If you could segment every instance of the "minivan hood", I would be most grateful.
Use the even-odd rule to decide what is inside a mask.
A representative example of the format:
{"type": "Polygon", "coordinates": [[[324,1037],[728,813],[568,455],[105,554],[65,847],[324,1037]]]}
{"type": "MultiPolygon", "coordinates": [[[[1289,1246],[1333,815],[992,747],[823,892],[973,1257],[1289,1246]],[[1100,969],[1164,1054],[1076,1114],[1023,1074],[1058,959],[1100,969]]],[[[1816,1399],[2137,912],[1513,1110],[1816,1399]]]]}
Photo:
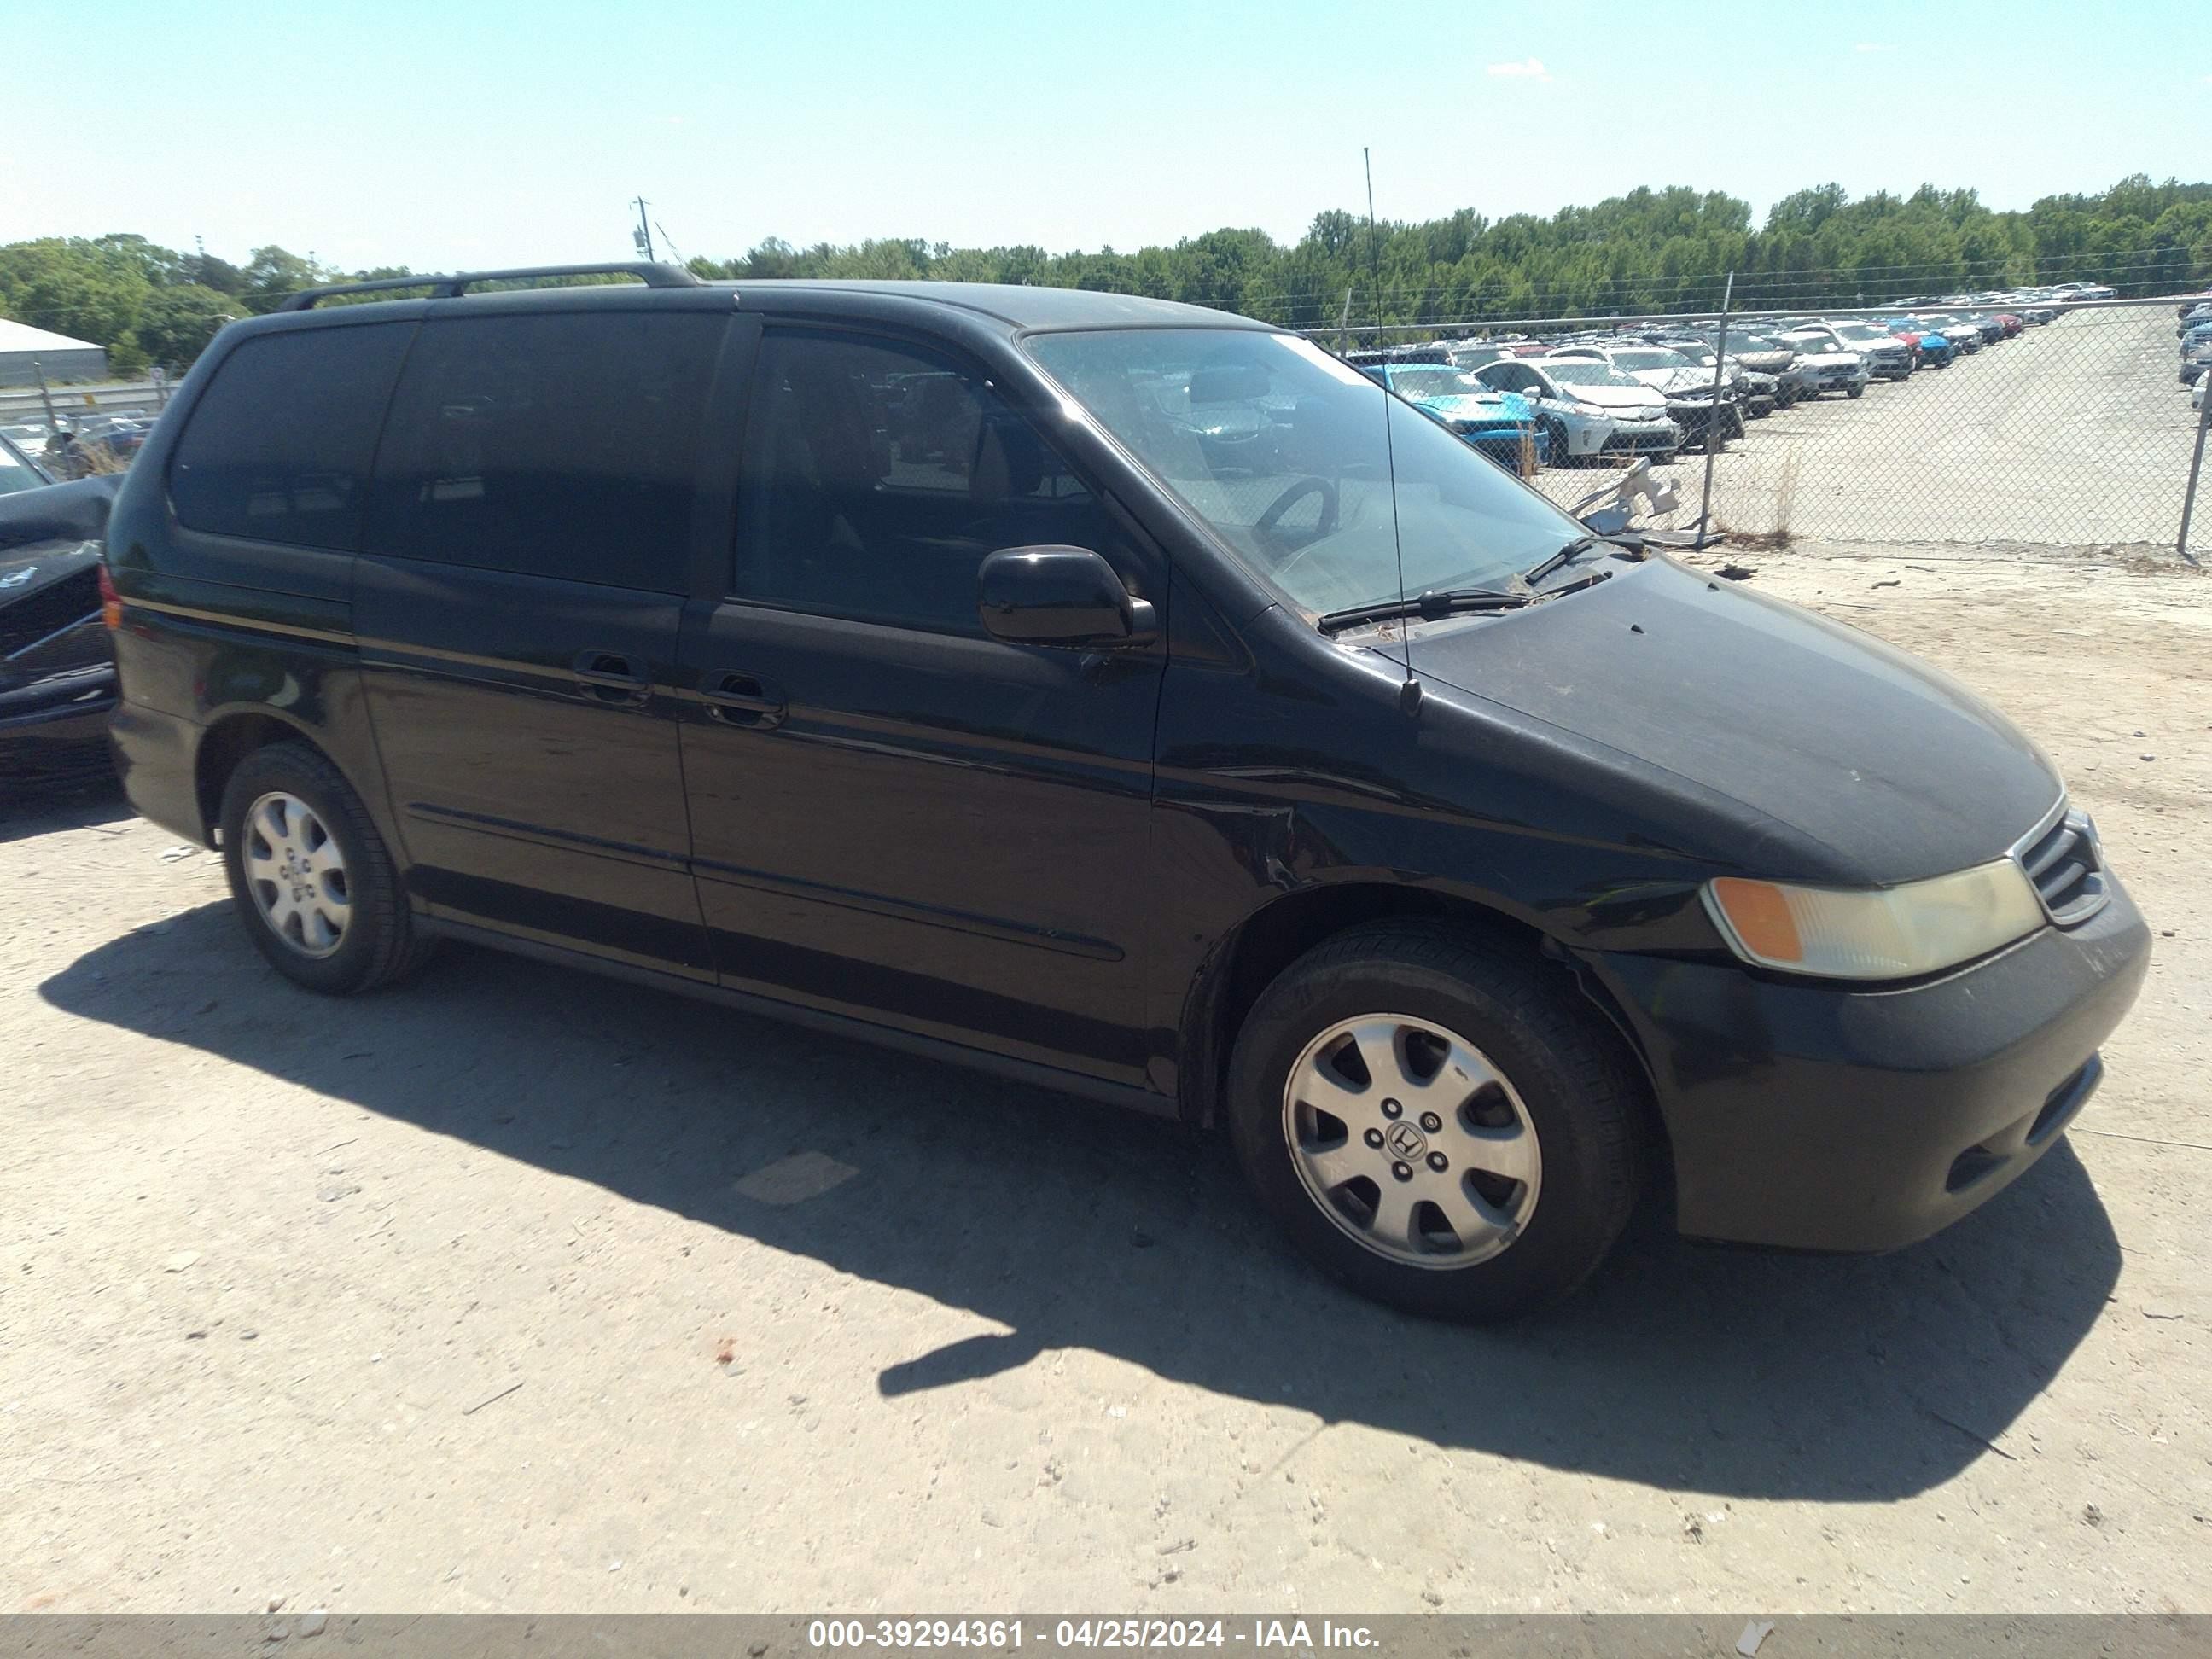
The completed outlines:
{"type": "Polygon", "coordinates": [[[1852,628],[1661,558],[1616,565],[1611,580],[1516,611],[1414,630],[1414,670],[1445,701],[1510,709],[1618,752],[1632,763],[1722,795],[1799,832],[1807,867],[1759,871],[1771,876],[1881,885],[1945,873],[2001,857],[2057,804],[2063,787],[2048,758],[2008,720],[1934,668],[1852,628]]]}

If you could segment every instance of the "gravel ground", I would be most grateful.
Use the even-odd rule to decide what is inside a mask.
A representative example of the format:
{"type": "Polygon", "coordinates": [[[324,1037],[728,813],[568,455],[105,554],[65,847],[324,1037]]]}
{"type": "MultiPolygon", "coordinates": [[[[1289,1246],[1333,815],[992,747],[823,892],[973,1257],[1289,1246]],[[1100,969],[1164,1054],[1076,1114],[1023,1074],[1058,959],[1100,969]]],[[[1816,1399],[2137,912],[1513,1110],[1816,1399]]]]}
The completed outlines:
{"type": "Polygon", "coordinates": [[[2202,1096],[2212,988],[2212,586],[2193,572],[2129,564],[1806,551],[1751,557],[1756,580],[1928,655],[2014,713],[2058,758],[2161,937],[2144,1000],[2108,1049],[2109,1081],[2077,1128],[2029,1176],[1937,1241],[1881,1260],[1800,1259],[1687,1248],[1643,1222],[1588,1294],[1540,1323],[1481,1332],[1417,1324],[1330,1290],[1280,1253],[1216,1149],[1170,1127],[552,967],[455,948],[412,987],[349,1004],[317,1000],[280,981],[237,933],[215,865],[95,792],[0,808],[0,1592],[19,1610],[2205,1610],[2212,1579],[2212,1299],[2202,1198],[2212,1157],[2202,1096]]]}

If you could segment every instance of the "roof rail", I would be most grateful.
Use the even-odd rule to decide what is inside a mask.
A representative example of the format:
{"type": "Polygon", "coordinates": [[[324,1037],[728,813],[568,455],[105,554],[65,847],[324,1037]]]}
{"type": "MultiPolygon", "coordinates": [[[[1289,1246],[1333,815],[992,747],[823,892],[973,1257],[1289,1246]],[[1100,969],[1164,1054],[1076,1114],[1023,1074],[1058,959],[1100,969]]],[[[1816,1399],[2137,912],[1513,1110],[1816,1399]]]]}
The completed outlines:
{"type": "Polygon", "coordinates": [[[625,262],[505,269],[449,275],[426,274],[376,279],[303,289],[287,297],[275,308],[278,313],[312,310],[321,300],[338,295],[389,290],[428,289],[431,298],[460,297],[474,284],[489,282],[573,276],[625,274],[639,278],[645,286],[653,288],[684,288],[702,285],[699,279],[687,270],[664,263],[625,262]]]}

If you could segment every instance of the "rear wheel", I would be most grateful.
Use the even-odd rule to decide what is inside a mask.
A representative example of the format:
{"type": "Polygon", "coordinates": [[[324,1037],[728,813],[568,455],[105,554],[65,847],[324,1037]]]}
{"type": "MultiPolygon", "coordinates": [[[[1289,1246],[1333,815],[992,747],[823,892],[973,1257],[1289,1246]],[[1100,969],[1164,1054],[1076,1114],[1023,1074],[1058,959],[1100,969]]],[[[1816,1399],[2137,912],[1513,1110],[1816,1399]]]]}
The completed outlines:
{"type": "Polygon", "coordinates": [[[331,994],[349,994],[401,978],[425,961],[434,943],[415,930],[391,855],[357,794],[325,756],[303,743],[283,743],[253,751],[237,767],[226,785],[220,810],[223,861],[240,919],[258,949],[279,971],[306,988],[331,994]]]}
{"type": "Polygon", "coordinates": [[[1599,1265],[1624,1227],[1639,1184],[1638,1080],[1617,1041],[1591,1014],[1506,949],[1431,926],[1389,924],[1349,932],[1308,953],[1267,989],[1237,1040],[1230,1085],[1231,1131],[1240,1160],[1261,1202],[1322,1269],[1364,1294],[1421,1315],[1468,1320],[1508,1317],[1568,1294],[1599,1265]]]}

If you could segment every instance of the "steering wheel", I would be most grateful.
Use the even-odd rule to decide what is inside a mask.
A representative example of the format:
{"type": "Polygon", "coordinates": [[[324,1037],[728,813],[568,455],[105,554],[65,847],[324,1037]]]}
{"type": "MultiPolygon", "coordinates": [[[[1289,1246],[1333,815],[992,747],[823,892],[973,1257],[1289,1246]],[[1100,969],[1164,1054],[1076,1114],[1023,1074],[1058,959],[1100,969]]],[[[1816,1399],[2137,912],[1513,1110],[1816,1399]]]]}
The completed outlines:
{"type": "Polygon", "coordinates": [[[1254,534],[1276,545],[1283,546],[1274,532],[1289,508],[1310,495],[1321,495],[1322,507],[1316,533],[1316,540],[1331,535],[1337,527],[1340,503],[1337,485],[1324,477],[1310,476],[1294,481],[1265,510],[1254,525],[1254,534]]]}

